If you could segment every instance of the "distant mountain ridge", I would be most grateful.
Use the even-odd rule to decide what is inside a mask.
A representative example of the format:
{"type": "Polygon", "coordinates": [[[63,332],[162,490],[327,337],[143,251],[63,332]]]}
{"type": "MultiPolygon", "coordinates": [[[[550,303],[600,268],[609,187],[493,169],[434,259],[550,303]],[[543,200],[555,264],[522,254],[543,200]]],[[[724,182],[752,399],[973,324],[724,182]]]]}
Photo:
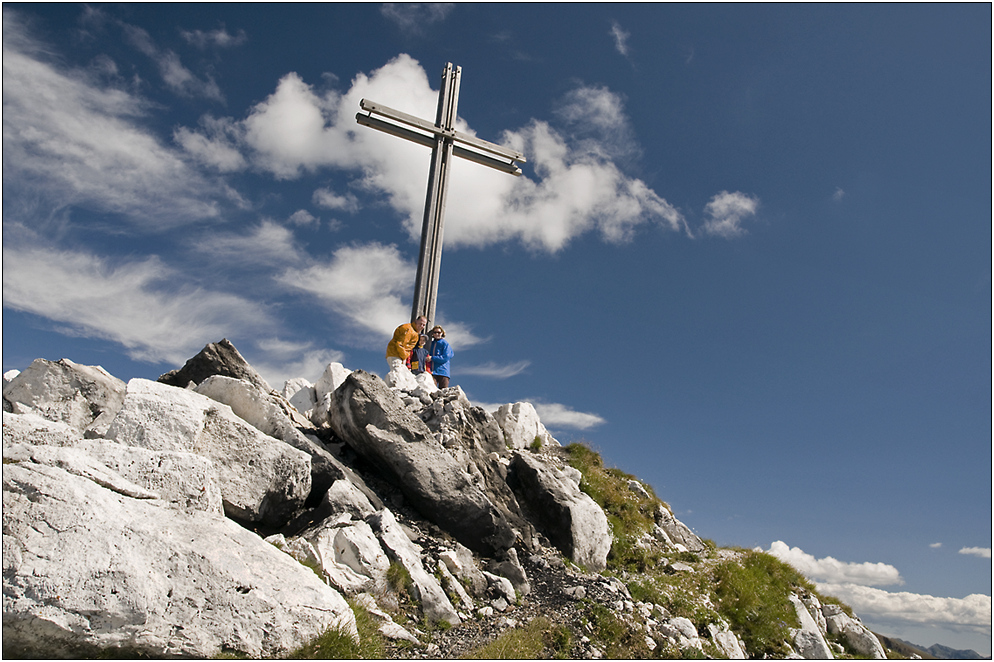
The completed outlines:
{"type": "Polygon", "coordinates": [[[903,654],[918,654],[924,659],[990,659],[971,649],[957,649],[939,644],[935,644],[928,648],[894,637],[887,637],[878,635],[885,647],[903,654]]]}

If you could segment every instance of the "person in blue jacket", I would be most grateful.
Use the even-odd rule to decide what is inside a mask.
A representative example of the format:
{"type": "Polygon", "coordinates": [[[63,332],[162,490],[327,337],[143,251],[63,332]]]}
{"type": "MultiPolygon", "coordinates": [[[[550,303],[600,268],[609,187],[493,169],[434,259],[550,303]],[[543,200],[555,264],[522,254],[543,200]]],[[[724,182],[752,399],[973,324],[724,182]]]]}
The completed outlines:
{"type": "Polygon", "coordinates": [[[431,367],[434,380],[439,388],[447,388],[449,384],[450,374],[450,361],[454,353],[449,343],[445,339],[445,333],[443,327],[435,325],[432,329],[429,334],[432,340],[430,345],[431,367]]]}

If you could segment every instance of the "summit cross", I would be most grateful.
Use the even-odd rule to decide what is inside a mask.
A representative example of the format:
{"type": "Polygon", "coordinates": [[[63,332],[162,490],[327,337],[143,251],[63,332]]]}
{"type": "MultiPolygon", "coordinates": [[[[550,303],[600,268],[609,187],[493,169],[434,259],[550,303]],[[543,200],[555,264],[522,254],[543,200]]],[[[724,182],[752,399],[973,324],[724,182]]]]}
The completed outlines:
{"type": "Polygon", "coordinates": [[[450,163],[453,155],[517,176],[522,172],[514,163],[525,163],[525,156],[521,153],[455,130],[455,126],[461,71],[461,67],[447,63],[443,70],[435,123],[430,122],[365,99],[360,101],[361,112],[355,116],[358,123],[432,148],[432,154],[422,228],[419,258],[412,309],[412,319],[424,315],[431,324],[434,320],[438,287],[446,197],[450,163]],[[378,115],[392,121],[385,121],[372,115],[378,115]]]}

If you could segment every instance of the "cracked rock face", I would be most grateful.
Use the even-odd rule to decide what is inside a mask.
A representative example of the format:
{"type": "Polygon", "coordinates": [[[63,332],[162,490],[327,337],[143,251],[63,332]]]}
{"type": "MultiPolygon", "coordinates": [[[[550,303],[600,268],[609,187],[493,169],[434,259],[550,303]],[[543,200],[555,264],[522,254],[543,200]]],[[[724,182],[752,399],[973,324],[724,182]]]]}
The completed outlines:
{"type": "Polygon", "coordinates": [[[473,482],[468,474],[438,442],[426,424],[406,407],[399,396],[374,375],[358,371],[351,374],[333,395],[328,417],[333,431],[361,456],[381,469],[390,481],[400,489],[406,499],[426,518],[434,522],[474,551],[493,556],[509,548],[517,538],[510,524],[500,511],[473,482]]]}

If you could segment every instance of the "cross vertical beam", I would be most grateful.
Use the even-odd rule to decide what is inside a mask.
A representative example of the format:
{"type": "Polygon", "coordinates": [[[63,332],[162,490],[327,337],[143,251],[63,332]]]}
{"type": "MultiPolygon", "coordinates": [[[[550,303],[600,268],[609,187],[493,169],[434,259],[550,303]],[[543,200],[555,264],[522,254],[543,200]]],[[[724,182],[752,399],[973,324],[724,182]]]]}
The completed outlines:
{"type": "MultiPolygon", "coordinates": [[[[419,257],[412,308],[412,319],[424,314],[429,321],[434,322],[440,268],[446,198],[453,144],[453,138],[439,132],[435,137],[432,154],[423,220],[419,257]]],[[[435,124],[443,132],[454,133],[461,73],[461,67],[447,63],[442,73],[442,82],[439,94],[435,124]]]]}
{"type": "Polygon", "coordinates": [[[455,130],[461,68],[448,62],[443,70],[435,123],[430,122],[365,99],[360,100],[360,109],[369,114],[357,113],[356,123],[433,148],[424,213],[419,258],[412,309],[412,320],[423,314],[430,322],[434,321],[438,287],[448,178],[452,157],[456,156],[516,176],[522,174],[515,162],[525,163],[526,159],[522,153],[455,130]],[[388,122],[372,116],[379,115],[393,121],[388,122]]]}

